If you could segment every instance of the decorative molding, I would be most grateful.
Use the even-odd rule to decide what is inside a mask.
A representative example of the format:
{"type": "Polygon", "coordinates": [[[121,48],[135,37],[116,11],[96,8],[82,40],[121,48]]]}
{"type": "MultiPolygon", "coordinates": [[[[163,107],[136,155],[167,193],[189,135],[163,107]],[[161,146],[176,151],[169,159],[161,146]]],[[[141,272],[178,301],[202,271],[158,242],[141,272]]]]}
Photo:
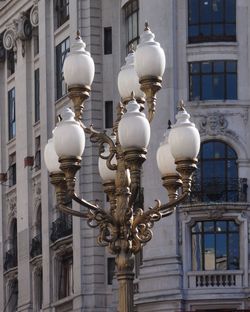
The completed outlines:
{"type": "Polygon", "coordinates": [[[0,63],[6,62],[5,61],[6,54],[5,49],[3,43],[3,36],[1,33],[0,38],[0,63]]]}
{"type": "Polygon", "coordinates": [[[34,4],[30,12],[30,20],[31,24],[33,27],[37,27],[39,23],[39,19],[38,6],[38,0],[34,0],[34,4]]]}
{"type": "Polygon", "coordinates": [[[237,134],[233,131],[228,129],[228,122],[226,118],[225,119],[225,114],[220,112],[221,111],[214,111],[216,112],[209,113],[206,115],[197,115],[195,116],[199,118],[199,131],[201,135],[201,136],[206,135],[213,136],[220,135],[224,135],[232,138],[236,140],[239,138],[237,134]]]}
{"type": "Polygon", "coordinates": [[[30,20],[30,18],[28,17],[26,12],[21,12],[18,18],[13,20],[13,22],[7,26],[7,28],[3,36],[3,45],[6,50],[11,50],[12,48],[15,54],[15,60],[16,58],[17,46],[17,41],[20,40],[22,45],[22,55],[24,58],[25,54],[25,42],[26,40],[30,40],[32,35],[32,26],[30,20]]]}

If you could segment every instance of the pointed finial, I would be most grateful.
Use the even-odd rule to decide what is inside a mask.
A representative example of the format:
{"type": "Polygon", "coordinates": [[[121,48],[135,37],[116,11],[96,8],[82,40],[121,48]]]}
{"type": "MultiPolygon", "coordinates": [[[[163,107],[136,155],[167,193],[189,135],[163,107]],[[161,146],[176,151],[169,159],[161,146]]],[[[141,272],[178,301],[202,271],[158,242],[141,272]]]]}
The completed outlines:
{"type": "Polygon", "coordinates": [[[133,42],[131,45],[130,43],[129,49],[129,53],[134,53],[135,51],[133,42]]]}
{"type": "Polygon", "coordinates": [[[148,21],[145,22],[145,27],[144,31],[150,30],[148,21]]]}
{"type": "Polygon", "coordinates": [[[78,29],[76,35],[76,40],[79,39],[81,39],[80,35],[80,31],[78,29]]]}
{"type": "Polygon", "coordinates": [[[131,100],[135,100],[135,92],[133,90],[131,93],[131,100]]]}
{"type": "Polygon", "coordinates": [[[185,100],[181,99],[178,104],[177,109],[178,107],[178,111],[184,111],[185,110],[185,106],[184,101],[185,100]]]}
{"type": "Polygon", "coordinates": [[[166,129],[171,129],[172,128],[172,124],[170,120],[168,120],[168,128],[166,129]]]}

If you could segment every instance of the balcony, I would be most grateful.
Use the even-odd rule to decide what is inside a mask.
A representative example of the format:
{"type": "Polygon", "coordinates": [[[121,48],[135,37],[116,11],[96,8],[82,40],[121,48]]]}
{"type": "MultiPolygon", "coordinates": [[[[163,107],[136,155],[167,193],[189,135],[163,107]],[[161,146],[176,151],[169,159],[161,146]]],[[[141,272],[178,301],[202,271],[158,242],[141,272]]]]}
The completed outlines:
{"type": "Polygon", "coordinates": [[[59,239],[70,235],[72,234],[72,218],[68,216],[66,217],[60,217],[53,222],[52,224],[52,228],[50,238],[52,242],[54,242],[59,239]]]}
{"type": "Polygon", "coordinates": [[[39,234],[33,238],[31,244],[30,257],[33,258],[37,256],[42,254],[42,239],[41,234],[39,234]]]}
{"type": "Polygon", "coordinates": [[[15,267],[17,267],[17,250],[15,249],[11,249],[7,251],[5,255],[4,268],[5,271],[7,271],[15,267]]]}
{"type": "Polygon", "coordinates": [[[226,288],[239,287],[237,288],[243,287],[243,272],[241,271],[233,271],[227,270],[229,271],[203,271],[189,272],[188,275],[188,288],[195,289],[221,288],[226,288]]]}
{"type": "Polygon", "coordinates": [[[214,178],[204,179],[202,182],[197,179],[194,179],[191,190],[190,199],[189,199],[191,203],[206,202],[247,202],[247,187],[248,187],[246,178],[234,179],[227,179],[215,177],[214,178]]]}

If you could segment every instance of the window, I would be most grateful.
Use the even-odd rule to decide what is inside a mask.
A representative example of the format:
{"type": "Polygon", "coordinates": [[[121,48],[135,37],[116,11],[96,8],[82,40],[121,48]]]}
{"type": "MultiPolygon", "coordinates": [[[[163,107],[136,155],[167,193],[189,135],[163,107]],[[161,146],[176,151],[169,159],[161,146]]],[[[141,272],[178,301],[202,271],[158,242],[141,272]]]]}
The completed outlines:
{"type": "Polygon", "coordinates": [[[188,39],[189,43],[203,42],[226,41],[236,41],[236,0],[188,0],[188,39]]]}
{"type": "Polygon", "coordinates": [[[105,55],[112,54],[112,27],[105,27],[104,30],[104,53],[105,55]]]}
{"type": "Polygon", "coordinates": [[[40,76],[39,69],[36,69],[34,73],[34,95],[35,113],[35,122],[39,121],[40,119],[40,76]]]}
{"type": "Polygon", "coordinates": [[[16,126],[15,109],[15,88],[13,88],[9,91],[8,92],[8,124],[9,140],[13,139],[16,135],[16,126]]]}
{"type": "Polygon", "coordinates": [[[192,242],[192,269],[196,271],[203,270],[235,270],[239,269],[239,226],[234,220],[224,220],[214,221],[208,220],[210,221],[200,221],[195,223],[191,228],[192,242]]]}
{"type": "Polygon", "coordinates": [[[59,284],[58,282],[59,290],[59,299],[69,296],[73,294],[73,255],[71,254],[66,254],[61,257],[61,260],[59,264],[59,284]]]}
{"type": "Polygon", "coordinates": [[[138,27],[139,5],[138,0],[130,0],[124,7],[125,14],[126,34],[127,32],[126,42],[127,52],[132,44],[133,44],[135,49],[136,46],[139,41],[139,25],[138,27]]]}
{"type": "Polygon", "coordinates": [[[16,185],[16,153],[14,153],[9,156],[9,186],[11,187],[15,185],[16,185]]]}
{"type": "Polygon", "coordinates": [[[57,95],[57,99],[61,98],[62,96],[66,94],[66,86],[63,75],[63,64],[66,57],[70,50],[70,47],[69,38],[66,38],[64,41],[59,44],[56,48],[56,75],[57,95]]]}
{"type": "Polygon", "coordinates": [[[18,280],[16,277],[8,282],[8,295],[6,305],[4,311],[17,311],[18,305],[18,280]]]}
{"type": "Polygon", "coordinates": [[[59,27],[66,22],[69,18],[69,0],[56,0],[56,5],[55,10],[56,8],[56,13],[57,27],[59,27]]]}
{"type": "Polygon", "coordinates": [[[15,70],[15,57],[14,52],[13,50],[9,50],[8,52],[7,50],[7,77],[12,76],[10,75],[14,74],[15,70]]]}
{"type": "Polygon", "coordinates": [[[113,101],[105,101],[105,128],[112,128],[113,126],[113,101]]]}
{"type": "Polygon", "coordinates": [[[200,197],[201,201],[209,202],[210,201],[220,202],[225,201],[236,202],[239,198],[239,181],[238,177],[237,154],[231,147],[223,142],[215,140],[203,143],[201,146],[199,157],[199,163],[197,173],[195,177],[195,182],[196,190],[200,197]]]}
{"type": "Polygon", "coordinates": [[[41,151],[40,140],[40,136],[39,136],[35,138],[35,160],[34,158],[35,162],[35,170],[37,171],[41,169],[41,151]]]}
{"type": "Polygon", "coordinates": [[[112,285],[115,274],[115,258],[113,257],[108,257],[107,260],[107,281],[108,285],[112,285]]]}
{"type": "Polygon", "coordinates": [[[237,99],[237,62],[230,60],[226,61],[222,60],[216,61],[209,61],[195,62],[189,63],[189,97],[190,101],[201,100],[226,100],[237,99]]]}

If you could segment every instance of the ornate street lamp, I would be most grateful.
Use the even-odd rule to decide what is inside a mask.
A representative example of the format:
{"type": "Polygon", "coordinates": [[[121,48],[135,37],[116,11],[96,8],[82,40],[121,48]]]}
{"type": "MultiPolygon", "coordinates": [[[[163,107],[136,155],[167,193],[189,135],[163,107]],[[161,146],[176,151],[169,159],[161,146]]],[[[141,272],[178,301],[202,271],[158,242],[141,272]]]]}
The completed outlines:
{"type": "Polygon", "coordinates": [[[181,101],[177,116],[177,121],[157,151],[157,160],[164,186],[168,190],[169,202],[162,205],[158,199],[155,207],[148,209],[134,207],[140,184],[140,176],[142,165],[146,159],[147,149],[150,139],[150,123],[154,116],[156,104],[156,92],[161,89],[161,82],[165,67],[165,56],[160,44],[154,41],[154,35],[146,25],[136,52],[131,51],[126,59],[126,64],[122,67],[118,80],[118,86],[122,100],[118,107],[117,119],[113,128],[113,133],[110,137],[104,132],[99,132],[90,127],[86,127],[82,121],[85,100],[89,97],[90,90],[94,75],[94,63],[89,53],[85,51],[85,45],[78,34],[70,53],[64,63],[64,77],[68,86],[69,96],[73,103],[74,111],[67,109],[62,113],[62,119],[54,130],[52,139],[50,139],[45,149],[45,161],[51,177],[51,183],[55,186],[58,209],[66,213],[86,219],[90,227],[99,227],[98,244],[102,246],[108,246],[112,253],[116,255],[117,278],[119,285],[119,312],[133,312],[133,303],[134,257],[152,237],[151,229],[156,221],[172,213],[177,205],[185,200],[190,192],[192,174],[196,168],[197,156],[199,151],[200,139],[198,131],[189,120],[190,117],[181,101]],[[78,197],[75,192],[75,176],[81,165],[81,159],[85,144],[85,133],[90,135],[90,141],[99,144],[99,160],[98,164],[100,175],[103,181],[104,191],[110,198],[110,209],[105,209],[78,197]],[[86,209],[82,212],[73,210],[65,205],[65,195],[70,197],[86,209]],[[140,104],[146,102],[148,109],[147,119],[140,104]]]}

